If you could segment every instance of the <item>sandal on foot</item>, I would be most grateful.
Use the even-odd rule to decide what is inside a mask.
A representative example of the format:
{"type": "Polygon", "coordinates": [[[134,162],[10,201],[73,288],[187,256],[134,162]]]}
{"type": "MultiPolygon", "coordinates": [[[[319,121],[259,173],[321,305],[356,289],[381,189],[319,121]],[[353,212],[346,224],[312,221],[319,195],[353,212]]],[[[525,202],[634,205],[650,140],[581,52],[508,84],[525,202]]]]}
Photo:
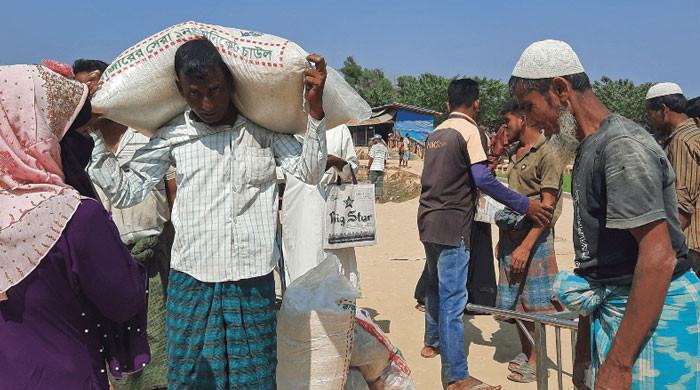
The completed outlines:
{"type": "Polygon", "coordinates": [[[528,357],[522,352],[517,355],[510,361],[509,362],[508,368],[511,372],[512,371],[518,367],[528,362],[528,357]]]}
{"type": "Polygon", "coordinates": [[[537,381],[536,373],[536,369],[527,362],[512,370],[511,369],[511,374],[507,375],[507,379],[519,383],[529,383],[537,381]]]}
{"type": "Polygon", "coordinates": [[[501,388],[499,387],[490,385],[485,383],[480,383],[482,384],[479,384],[470,388],[469,390],[480,390],[484,389],[501,388]]]}
{"type": "Polygon", "coordinates": [[[426,358],[433,358],[437,357],[440,353],[439,349],[431,346],[424,346],[420,353],[421,357],[426,358]]]}
{"type": "Polygon", "coordinates": [[[500,390],[502,386],[494,386],[481,382],[470,387],[466,387],[466,383],[463,381],[459,381],[448,385],[447,390],[452,390],[456,389],[463,390],[479,390],[492,389],[496,389],[500,390]]]}

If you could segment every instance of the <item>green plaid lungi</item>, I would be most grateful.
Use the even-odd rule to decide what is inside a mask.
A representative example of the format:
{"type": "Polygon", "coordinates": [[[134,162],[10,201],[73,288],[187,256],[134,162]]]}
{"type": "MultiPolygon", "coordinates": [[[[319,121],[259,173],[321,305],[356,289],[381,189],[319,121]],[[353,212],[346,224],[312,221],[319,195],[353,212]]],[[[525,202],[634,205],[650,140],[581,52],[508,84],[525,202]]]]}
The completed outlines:
{"type": "Polygon", "coordinates": [[[276,366],[276,320],[274,278],[272,274],[256,278],[232,282],[210,283],[199,281],[184,273],[172,270],[168,287],[167,318],[168,353],[169,361],[168,380],[170,389],[274,389],[276,366]]]}
{"type": "Polygon", "coordinates": [[[383,196],[384,190],[384,171],[369,171],[369,182],[375,185],[375,198],[379,199],[383,196]]]}
{"type": "MultiPolygon", "coordinates": [[[[693,272],[689,271],[671,281],[661,315],[642,345],[632,368],[632,390],[673,389],[700,389],[700,280],[693,272]]],[[[573,312],[583,316],[590,316],[591,326],[591,337],[592,377],[595,378],[609,351],[625,312],[631,290],[631,286],[593,285],[583,278],[570,272],[561,272],[557,275],[555,286],[560,301],[573,312]]]]}

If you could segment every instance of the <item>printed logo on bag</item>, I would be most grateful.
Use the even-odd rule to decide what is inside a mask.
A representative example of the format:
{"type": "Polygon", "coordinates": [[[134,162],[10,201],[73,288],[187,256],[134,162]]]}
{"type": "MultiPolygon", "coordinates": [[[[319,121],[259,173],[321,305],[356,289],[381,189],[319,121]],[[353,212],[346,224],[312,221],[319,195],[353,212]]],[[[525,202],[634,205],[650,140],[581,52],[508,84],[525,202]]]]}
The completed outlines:
{"type": "MultiPolygon", "coordinates": [[[[280,39],[265,41],[255,41],[234,36],[235,29],[226,30],[217,26],[202,24],[195,22],[186,22],[167,29],[155,36],[150,37],[124,52],[106,69],[99,84],[103,84],[116,75],[125,71],[144,61],[164,53],[168,49],[188,41],[205,38],[214,44],[224,54],[251,64],[272,67],[283,67],[284,53],[288,42],[280,39]]],[[[250,38],[265,35],[250,31],[240,35],[250,38]]]]}
{"type": "Polygon", "coordinates": [[[346,209],[347,208],[352,208],[354,201],[349,195],[348,198],[344,201],[346,209]]]}
{"type": "Polygon", "coordinates": [[[344,185],[333,188],[327,201],[326,213],[327,217],[324,223],[325,237],[325,245],[327,249],[367,245],[374,245],[376,237],[376,226],[374,204],[374,189],[372,185],[344,185]]]}
{"type": "Polygon", "coordinates": [[[246,37],[259,37],[264,35],[264,34],[259,32],[253,31],[242,31],[241,34],[241,36],[246,37]]]}
{"type": "Polygon", "coordinates": [[[352,208],[344,216],[333,211],[329,214],[330,218],[330,223],[335,224],[337,223],[344,227],[346,223],[361,222],[359,223],[370,222],[372,219],[372,215],[363,215],[361,211],[353,210],[351,204],[349,207],[347,202],[354,202],[349,197],[348,200],[343,201],[346,203],[346,208],[352,208]]]}

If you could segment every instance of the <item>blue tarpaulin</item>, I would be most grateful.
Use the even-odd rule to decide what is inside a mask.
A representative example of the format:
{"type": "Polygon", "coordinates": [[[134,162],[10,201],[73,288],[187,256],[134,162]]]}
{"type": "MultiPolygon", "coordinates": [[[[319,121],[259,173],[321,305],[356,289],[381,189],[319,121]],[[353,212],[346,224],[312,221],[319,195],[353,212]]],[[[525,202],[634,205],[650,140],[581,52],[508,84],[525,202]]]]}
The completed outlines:
{"type": "Polygon", "coordinates": [[[396,116],[394,130],[400,132],[401,136],[405,136],[407,132],[414,139],[420,142],[425,142],[428,135],[434,130],[434,117],[431,115],[415,113],[410,111],[398,110],[396,116]]]}

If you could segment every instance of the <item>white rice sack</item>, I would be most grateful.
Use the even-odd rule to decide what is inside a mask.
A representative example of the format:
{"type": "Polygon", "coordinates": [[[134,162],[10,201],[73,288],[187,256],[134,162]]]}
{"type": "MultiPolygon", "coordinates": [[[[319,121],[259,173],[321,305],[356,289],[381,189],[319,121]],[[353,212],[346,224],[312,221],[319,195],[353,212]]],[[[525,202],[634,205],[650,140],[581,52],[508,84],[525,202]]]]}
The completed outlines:
{"type": "Polygon", "coordinates": [[[356,321],[355,330],[356,340],[353,346],[353,351],[351,361],[351,367],[356,368],[362,373],[369,386],[370,390],[415,390],[415,386],[411,378],[411,372],[399,349],[394,346],[386,335],[372,319],[367,311],[357,308],[356,313],[356,321]]]}
{"type": "MultiPolygon", "coordinates": [[[[189,21],[170,27],[147,38],[128,49],[118,56],[102,75],[99,88],[92,100],[93,111],[115,121],[136,129],[149,136],[175,116],[185,111],[187,105],[175,86],[174,58],[177,48],[187,41],[204,38],[212,42],[219,51],[234,76],[234,104],[241,114],[256,123],[273,131],[285,133],[301,133],[306,130],[307,116],[304,99],[303,72],[310,66],[305,58],[309,54],[296,44],[286,39],[267,34],[189,21]]],[[[346,83],[341,75],[329,67],[324,92],[323,103],[328,129],[352,120],[361,121],[368,118],[372,112],[369,105],[346,83]]]]}
{"type": "Polygon", "coordinates": [[[371,390],[416,390],[416,387],[410,375],[408,374],[393,362],[386,367],[379,379],[375,382],[369,385],[371,390]]]}
{"type": "Polygon", "coordinates": [[[348,374],[352,346],[356,291],[343,276],[339,275],[339,264],[336,258],[328,258],[316,267],[294,281],[286,290],[281,308],[278,314],[277,335],[277,389],[282,390],[342,390],[348,374]]]}
{"type": "Polygon", "coordinates": [[[356,325],[354,329],[354,335],[351,359],[350,360],[350,367],[358,370],[362,374],[364,379],[369,383],[375,382],[381,375],[384,370],[390,363],[390,355],[387,349],[377,338],[366,331],[363,327],[356,325]]]}
{"type": "Polygon", "coordinates": [[[368,385],[363,376],[358,370],[354,369],[350,369],[346,383],[343,390],[369,390],[368,385]]]}

